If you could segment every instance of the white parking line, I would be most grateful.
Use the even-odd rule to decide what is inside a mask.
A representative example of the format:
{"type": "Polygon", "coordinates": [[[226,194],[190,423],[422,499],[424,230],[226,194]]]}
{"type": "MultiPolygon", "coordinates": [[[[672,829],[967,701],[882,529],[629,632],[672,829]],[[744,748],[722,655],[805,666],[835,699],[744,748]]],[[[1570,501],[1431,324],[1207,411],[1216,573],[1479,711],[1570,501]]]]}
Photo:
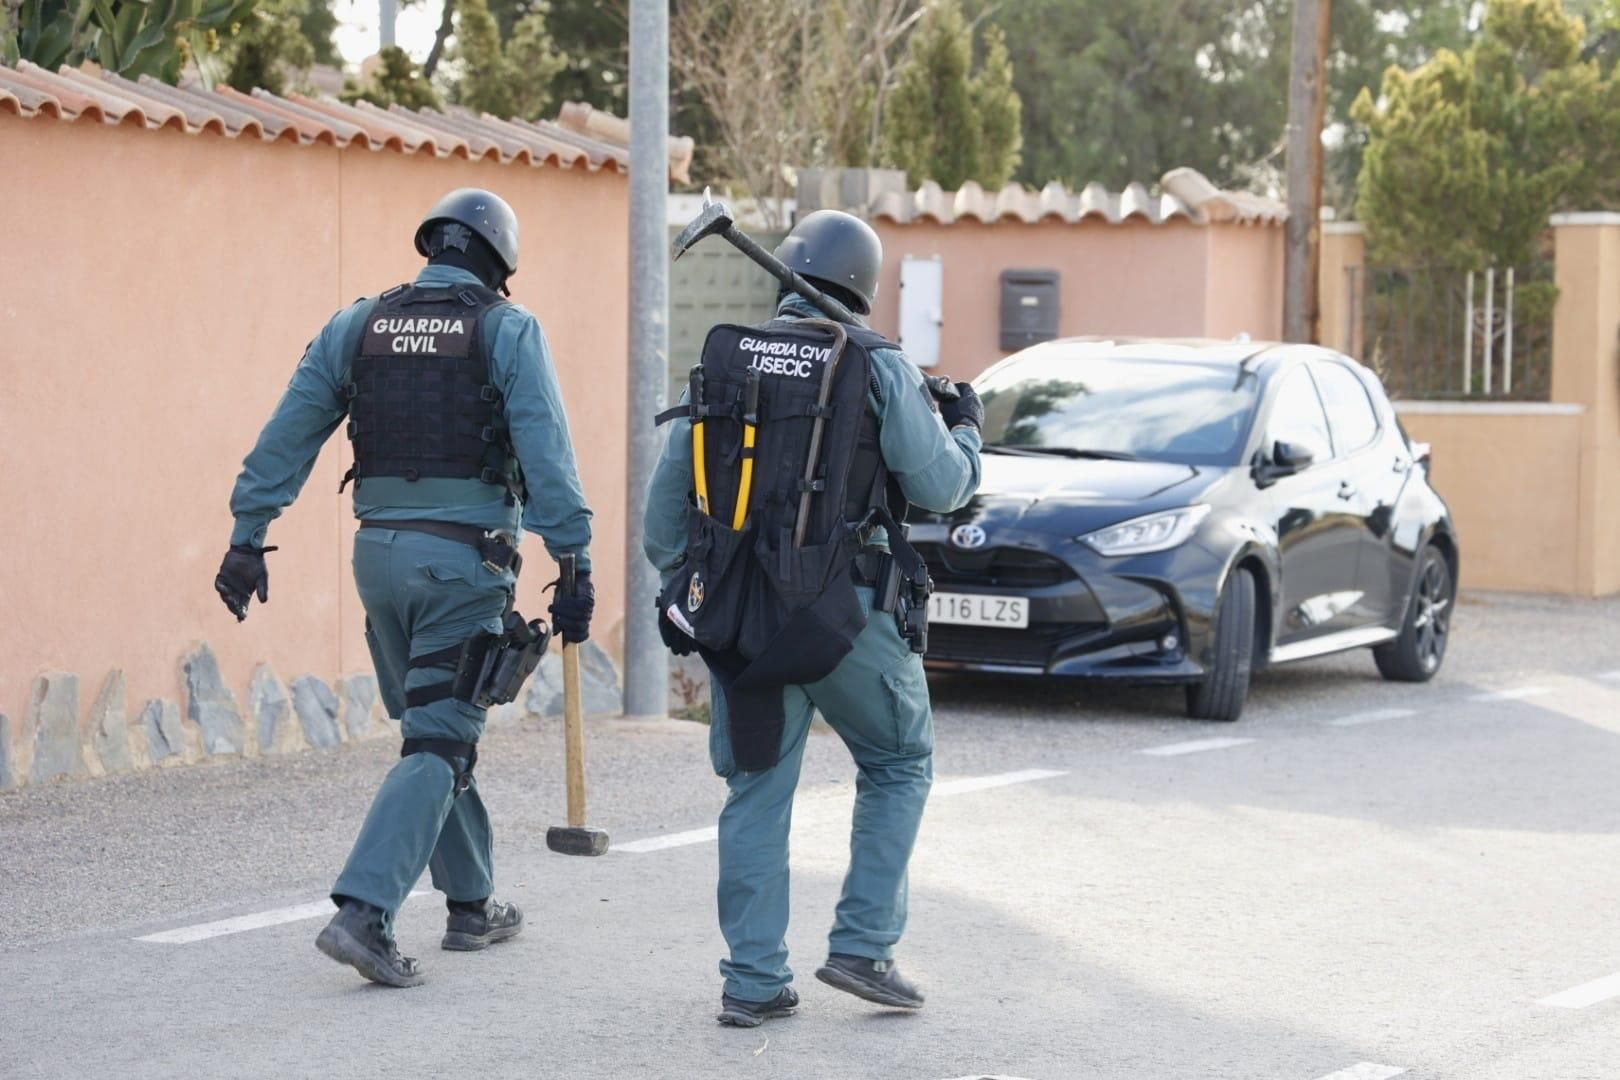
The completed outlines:
{"type": "Polygon", "coordinates": [[[1620,681],[1620,670],[1601,673],[1598,677],[1603,680],[1612,681],[1620,681]]]}
{"type": "Polygon", "coordinates": [[[1015,772],[977,777],[967,777],[935,783],[929,797],[941,797],[1065,776],[1068,772],[1059,770],[1029,769],[1015,772]]]}
{"type": "Polygon", "coordinates": [[[1554,995],[1539,1000],[1537,1004],[1569,1009],[1582,1009],[1620,995],[1620,973],[1597,979],[1554,995]]]}
{"type": "Polygon", "coordinates": [[[1472,695],[1468,700],[1478,702],[1501,702],[1518,700],[1545,695],[1552,692],[1549,688],[1536,686],[1524,686],[1472,695]]]}
{"type": "MultiPolygon", "coordinates": [[[[248,931],[332,915],[334,908],[330,899],[318,901],[164,931],[135,938],[136,941],[161,944],[183,945],[248,931]]],[[[416,890],[408,895],[407,900],[431,894],[431,890],[416,890]]]]}
{"type": "MultiPolygon", "coordinates": [[[[1030,769],[1013,772],[948,780],[935,784],[930,797],[942,797],[1030,782],[1067,775],[1067,771],[1040,769],[1030,769]]],[[[623,853],[642,854],[716,841],[718,837],[717,827],[710,827],[654,836],[612,845],[609,850],[623,853]]]]}
{"type": "Polygon", "coordinates": [[[710,827],[669,834],[658,835],[628,842],[609,845],[609,850],[624,853],[646,853],[702,843],[716,841],[718,837],[717,826],[710,827]]]}
{"type": "Polygon", "coordinates": [[[1175,756],[1223,749],[1255,742],[1253,738],[1229,737],[1215,737],[1174,743],[1140,750],[1139,753],[1156,756],[1175,756]]]}
{"type": "Polygon", "coordinates": [[[1417,715],[1417,710],[1402,708],[1382,708],[1355,713],[1325,721],[1330,726],[1353,726],[1378,721],[1404,718],[1417,715]]]}
{"type": "Polygon", "coordinates": [[[1368,1062],[1360,1062],[1355,1065],[1318,1078],[1318,1080],[1385,1080],[1408,1072],[1405,1068],[1368,1062]]]}

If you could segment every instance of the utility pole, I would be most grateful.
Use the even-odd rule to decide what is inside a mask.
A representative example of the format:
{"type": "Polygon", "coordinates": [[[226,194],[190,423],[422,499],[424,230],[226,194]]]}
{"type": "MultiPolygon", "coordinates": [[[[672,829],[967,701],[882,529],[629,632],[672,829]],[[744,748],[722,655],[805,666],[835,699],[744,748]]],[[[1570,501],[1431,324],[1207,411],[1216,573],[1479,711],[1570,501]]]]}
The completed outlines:
{"type": "Polygon", "coordinates": [[[661,449],[653,418],[662,409],[668,377],[668,275],[670,239],[667,226],[668,155],[668,0],[630,0],[630,254],[627,472],[624,660],[625,714],[631,716],[668,716],[669,662],[656,623],[654,603],[659,586],[658,575],[643,555],[643,522],[647,485],[661,449]]]}
{"type": "Polygon", "coordinates": [[[1286,159],[1288,217],[1285,233],[1283,336],[1289,342],[1316,342],[1319,336],[1320,308],[1319,302],[1320,224],[1324,158],[1321,137],[1325,119],[1327,66],[1331,20],[1331,0],[1296,0],[1292,38],[1286,159]]]}
{"type": "Polygon", "coordinates": [[[397,7],[396,0],[379,0],[379,50],[396,45],[396,19],[397,7]]]}

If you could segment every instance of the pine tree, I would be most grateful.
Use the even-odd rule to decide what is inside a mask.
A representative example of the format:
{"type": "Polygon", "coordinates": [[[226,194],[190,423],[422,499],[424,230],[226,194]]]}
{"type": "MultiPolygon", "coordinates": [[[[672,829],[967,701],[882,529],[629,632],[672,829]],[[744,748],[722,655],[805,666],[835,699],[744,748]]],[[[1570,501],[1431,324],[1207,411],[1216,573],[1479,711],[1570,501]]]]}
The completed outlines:
{"type": "Polygon", "coordinates": [[[985,55],[983,65],[972,81],[972,93],[979,116],[980,130],[980,160],[976,179],[987,189],[999,189],[1010,180],[1020,163],[1022,142],[1021,125],[1022,102],[1013,85],[1013,74],[1004,34],[999,27],[991,26],[984,37],[985,55]]]}
{"type": "Polygon", "coordinates": [[[1004,185],[1017,167],[1021,143],[1020,124],[1021,101],[1013,85],[1013,72],[1003,34],[994,26],[986,33],[984,64],[976,74],[972,71],[973,35],[957,0],[943,0],[932,8],[909,38],[895,88],[889,97],[883,115],[885,157],[889,164],[905,169],[912,185],[930,179],[951,190],[971,179],[992,190],[1004,185]]]}

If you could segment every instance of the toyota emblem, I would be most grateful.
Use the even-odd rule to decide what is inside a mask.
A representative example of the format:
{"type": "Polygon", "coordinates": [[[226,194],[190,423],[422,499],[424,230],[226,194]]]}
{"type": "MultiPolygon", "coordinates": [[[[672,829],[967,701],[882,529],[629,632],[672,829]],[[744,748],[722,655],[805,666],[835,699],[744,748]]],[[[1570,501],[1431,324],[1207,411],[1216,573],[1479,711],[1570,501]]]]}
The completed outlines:
{"type": "Polygon", "coordinates": [[[954,546],[964,549],[977,549],[982,547],[987,543],[988,537],[986,531],[979,525],[971,523],[958,526],[950,533],[950,540],[954,546]]]}

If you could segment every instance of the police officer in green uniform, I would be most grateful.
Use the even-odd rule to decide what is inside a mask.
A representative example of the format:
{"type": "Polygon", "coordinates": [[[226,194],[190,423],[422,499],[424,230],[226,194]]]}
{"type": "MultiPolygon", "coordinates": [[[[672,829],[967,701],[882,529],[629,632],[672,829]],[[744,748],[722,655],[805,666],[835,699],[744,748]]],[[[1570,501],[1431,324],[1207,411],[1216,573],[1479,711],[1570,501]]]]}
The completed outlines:
{"type": "Polygon", "coordinates": [[[386,708],[403,726],[402,756],[381,787],[331,895],[339,911],[317,939],[319,950],[378,984],[415,986],[422,978],[418,961],[400,954],[393,936],[393,917],[426,867],[450,907],[443,948],[474,951],[518,934],[523,922],[517,906],[492,900],[491,827],[473,772],[490,692],[469,675],[488,650],[530,640],[510,606],[521,561],[516,550],[522,529],[538,533],[552,557],[575,556],[580,582],[575,594],[552,601],[552,625],[568,641],[585,641],[593,606],[587,550],[591,515],[581,491],[559,387],[541,328],[532,313],[502,298],[518,263],[518,222],[509,204],[487,190],[461,189],[446,195],[419,224],[414,245],[428,263],[414,280],[340,311],[312,341],[236,481],[230,504],[236,523],[215,586],[228,609],[242,620],[252,597],[268,599],[266,527],[297,497],[329,435],[344,422],[354,450],[353,507],[360,522],[353,553],[354,578],[366,613],[366,634],[386,708]]]}
{"type": "MultiPolygon", "coordinates": [[[[784,941],[789,917],[788,841],[792,803],[813,711],[818,709],[845,743],[859,768],[850,861],[830,938],[830,955],[816,976],[828,984],[884,1006],[918,1008],[924,995],[893,966],[892,954],[906,923],[907,867],[932,779],[933,725],[923,664],[894,616],[874,610],[874,590],[857,567],[854,572],[865,625],[831,674],[813,683],[781,688],[783,721],[775,763],[752,769],[739,768],[726,694],[712,691],[711,761],[730,789],[719,823],[719,921],[730,952],[723,962],[722,1024],[747,1027],[793,1012],[799,1003],[784,941]]],[[[869,378],[862,395],[888,476],[909,502],[940,513],[962,507],[977,489],[982,408],[971,388],[959,383],[956,400],[935,401],[917,367],[896,347],[863,328],[850,328],[850,341],[864,340],[869,378]]],[[[689,518],[704,506],[703,490],[729,457],[695,475],[693,421],[718,430],[715,411],[676,420],[650,484],[644,547],[677,603],[660,619],[667,643],[684,652],[669,625],[687,610],[701,611],[716,584],[691,581],[689,518]]],[[[855,313],[869,314],[882,260],[880,240],[865,222],[834,210],[806,215],[777,249],[778,257],[855,313]]],[[[794,373],[794,345],[742,338],[743,348],[759,350],[751,364],[755,372],[794,373]]],[[[783,291],[772,328],[827,318],[800,296],[783,291]]],[[[867,537],[878,548],[885,543],[882,532],[867,537]]],[[[766,476],[771,464],[762,460],[755,470],[766,476]]],[[[772,492],[753,501],[770,506],[772,492]]]]}

